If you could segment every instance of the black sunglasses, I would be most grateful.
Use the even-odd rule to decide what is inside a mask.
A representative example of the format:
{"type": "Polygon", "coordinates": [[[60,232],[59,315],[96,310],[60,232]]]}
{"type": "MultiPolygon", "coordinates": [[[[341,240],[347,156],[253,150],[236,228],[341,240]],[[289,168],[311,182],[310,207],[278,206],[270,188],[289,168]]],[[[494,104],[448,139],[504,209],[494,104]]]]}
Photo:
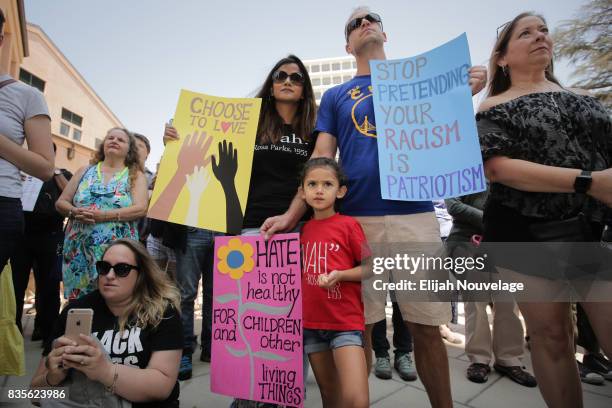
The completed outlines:
{"type": "Polygon", "coordinates": [[[98,274],[104,276],[108,274],[112,268],[116,276],[123,278],[129,275],[132,269],[139,270],[139,267],[126,263],[119,263],[112,265],[106,261],[101,260],[96,262],[96,267],[98,274]]]}
{"type": "Polygon", "coordinates": [[[286,71],[278,70],[273,73],[272,78],[275,83],[284,83],[289,77],[290,82],[294,84],[303,84],[305,81],[304,75],[300,72],[296,72],[289,74],[286,71]]]}
{"type": "Polygon", "coordinates": [[[379,14],[373,13],[369,13],[364,16],[355,18],[348,23],[345,29],[345,35],[347,43],[350,35],[354,30],[361,26],[363,19],[365,19],[371,23],[378,23],[380,26],[382,32],[383,29],[382,20],[379,14]]]}

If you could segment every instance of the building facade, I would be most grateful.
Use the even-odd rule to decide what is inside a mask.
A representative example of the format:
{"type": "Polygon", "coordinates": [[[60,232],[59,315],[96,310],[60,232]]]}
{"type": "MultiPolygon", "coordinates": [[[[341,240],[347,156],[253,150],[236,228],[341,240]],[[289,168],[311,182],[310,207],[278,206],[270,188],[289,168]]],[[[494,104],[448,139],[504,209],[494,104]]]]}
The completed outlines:
{"type": "Polygon", "coordinates": [[[114,127],[124,127],[121,122],[39,26],[27,23],[27,36],[30,55],[24,58],[15,77],[24,82],[39,89],[44,95],[48,105],[51,118],[51,132],[57,148],[56,157],[56,167],[69,169],[73,173],[80,167],[87,165],[99,143],[101,143],[107,131],[114,127]]]}
{"type": "Polygon", "coordinates": [[[17,77],[20,65],[23,60],[28,54],[28,47],[24,6],[22,0],[0,0],[0,7],[6,20],[3,28],[4,38],[0,52],[0,72],[7,73],[15,78],[17,77]]]}
{"type": "Polygon", "coordinates": [[[317,105],[320,104],[321,97],[326,90],[334,86],[345,82],[351,79],[355,74],[357,70],[356,62],[353,56],[348,55],[343,57],[315,59],[303,61],[310,75],[317,105]]]}

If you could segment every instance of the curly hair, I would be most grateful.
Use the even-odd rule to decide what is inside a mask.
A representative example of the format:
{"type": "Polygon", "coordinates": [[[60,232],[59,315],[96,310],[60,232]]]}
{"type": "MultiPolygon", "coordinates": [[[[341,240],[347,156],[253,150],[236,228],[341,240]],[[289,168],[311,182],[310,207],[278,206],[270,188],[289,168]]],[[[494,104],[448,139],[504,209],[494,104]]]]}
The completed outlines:
{"type": "Polygon", "coordinates": [[[126,326],[133,325],[143,328],[148,326],[155,327],[160,323],[168,306],[172,306],[180,314],[180,293],[176,286],[151,257],[144,246],[140,242],[129,239],[119,239],[112,242],[105,250],[102,259],[108,250],[114,246],[119,245],[125,246],[134,254],[139,270],[131,300],[128,305],[125,314],[119,317],[119,325],[120,331],[124,330],[126,326]]]}
{"type": "Polygon", "coordinates": [[[131,132],[124,128],[118,127],[113,127],[107,131],[104,141],[100,144],[98,148],[90,162],[90,164],[94,165],[105,160],[104,146],[107,136],[114,130],[119,130],[125,133],[128,137],[128,141],[129,145],[128,152],[124,161],[125,166],[128,167],[130,184],[132,187],[139,171],[144,173],[144,170],[139,160],[138,151],[136,144],[135,138],[131,132]]]}

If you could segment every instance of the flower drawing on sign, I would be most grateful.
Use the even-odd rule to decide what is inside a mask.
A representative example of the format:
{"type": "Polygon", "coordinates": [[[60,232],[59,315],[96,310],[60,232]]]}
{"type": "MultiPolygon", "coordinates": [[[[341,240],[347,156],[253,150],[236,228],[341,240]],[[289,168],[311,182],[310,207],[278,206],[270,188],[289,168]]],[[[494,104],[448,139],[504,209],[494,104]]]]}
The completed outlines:
{"type": "Polygon", "coordinates": [[[217,253],[217,256],[219,260],[218,267],[219,271],[223,274],[229,274],[231,279],[238,280],[242,278],[244,274],[252,271],[254,267],[254,262],[253,257],[254,251],[252,245],[248,243],[242,243],[239,238],[234,238],[229,240],[228,244],[220,247],[217,253]]]}

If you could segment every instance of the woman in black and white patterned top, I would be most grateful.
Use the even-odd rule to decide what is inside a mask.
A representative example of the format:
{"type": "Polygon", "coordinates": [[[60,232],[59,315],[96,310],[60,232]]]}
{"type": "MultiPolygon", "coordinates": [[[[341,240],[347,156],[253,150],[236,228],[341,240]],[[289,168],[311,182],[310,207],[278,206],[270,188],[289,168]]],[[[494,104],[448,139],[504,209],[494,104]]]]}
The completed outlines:
{"type": "MultiPolygon", "coordinates": [[[[552,42],[544,18],[524,12],[507,24],[500,33],[491,57],[489,96],[480,106],[477,121],[486,174],[491,184],[490,195],[484,212],[484,240],[491,242],[531,242],[539,239],[530,227],[536,224],[573,217],[585,198],[590,201],[590,217],[596,236],[601,234],[605,213],[612,204],[612,146],[610,118],[604,107],[591,96],[564,89],[552,75],[552,42]]],[[[547,405],[555,407],[582,407],[580,380],[575,360],[569,302],[547,302],[542,298],[540,302],[518,302],[530,333],[533,367],[547,405]]],[[[612,356],[612,302],[600,303],[586,302],[582,304],[606,354],[612,356]]],[[[550,278],[529,276],[524,279],[537,280],[542,287],[554,284],[550,278]]]]}

